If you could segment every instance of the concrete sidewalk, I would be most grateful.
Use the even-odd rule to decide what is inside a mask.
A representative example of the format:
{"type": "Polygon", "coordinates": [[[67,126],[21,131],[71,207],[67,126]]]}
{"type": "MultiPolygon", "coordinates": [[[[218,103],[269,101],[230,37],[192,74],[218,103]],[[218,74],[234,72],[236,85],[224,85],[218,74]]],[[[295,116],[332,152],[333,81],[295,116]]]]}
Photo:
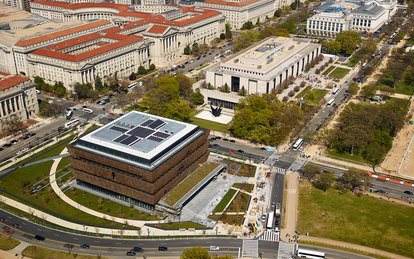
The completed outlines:
{"type": "Polygon", "coordinates": [[[299,240],[314,242],[340,247],[357,250],[360,251],[385,257],[396,259],[410,259],[407,257],[403,256],[392,253],[377,249],[364,246],[345,242],[327,239],[303,235],[299,235],[299,240]]]}

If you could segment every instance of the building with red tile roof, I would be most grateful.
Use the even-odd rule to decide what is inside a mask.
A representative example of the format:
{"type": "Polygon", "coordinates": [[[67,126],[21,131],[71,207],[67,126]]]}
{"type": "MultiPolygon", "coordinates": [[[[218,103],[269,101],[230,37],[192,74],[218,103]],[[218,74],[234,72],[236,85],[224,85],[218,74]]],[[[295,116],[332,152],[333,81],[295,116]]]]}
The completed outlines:
{"type": "Polygon", "coordinates": [[[17,118],[23,122],[38,112],[38,107],[37,96],[35,86],[29,78],[15,75],[7,74],[9,73],[0,72],[0,130],[4,130],[5,123],[4,122],[12,118],[17,118]]]}

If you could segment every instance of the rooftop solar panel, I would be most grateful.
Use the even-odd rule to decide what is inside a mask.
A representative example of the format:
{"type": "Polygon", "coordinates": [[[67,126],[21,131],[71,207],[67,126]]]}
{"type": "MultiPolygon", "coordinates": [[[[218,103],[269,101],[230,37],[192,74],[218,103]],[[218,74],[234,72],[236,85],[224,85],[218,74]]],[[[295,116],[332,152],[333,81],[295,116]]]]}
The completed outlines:
{"type": "Polygon", "coordinates": [[[148,128],[155,129],[164,124],[165,124],[165,122],[161,120],[158,119],[147,126],[150,127],[148,128]]]}
{"type": "Polygon", "coordinates": [[[150,119],[141,124],[141,126],[146,126],[155,121],[150,119]]]}
{"type": "Polygon", "coordinates": [[[164,140],[162,138],[154,137],[155,136],[151,136],[146,139],[152,140],[157,142],[161,142],[164,140]]]}
{"type": "Polygon", "coordinates": [[[136,136],[129,136],[129,137],[122,141],[120,142],[123,144],[128,145],[132,143],[139,138],[135,137],[136,136]]]}
{"type": "Polygon", "coordinates": [[[111,126],[113,127],[110,127],[110,129],[118,131],[124,133],[129,130],[119,127],[115,126],[111,126]]]}
{"type": "Polygon", "coordinates": [[[145,138],[155,132],[154,130],[149,129],[138,126],[128,132],[128,134],[142,138],[145,138]]]}
{"type": "Polygon", "coordinates": [[[166,138],[170,136],[169,134],[161,132],[157,132],[152,135],[158,137],[162,138],[166,138]]]}
{"type": "Polygon", "coordinates": [[[117,142],[120,142],[127,138],[129,136],[127,135],[122,135],[120,136],[113,141],[117,142]]]}

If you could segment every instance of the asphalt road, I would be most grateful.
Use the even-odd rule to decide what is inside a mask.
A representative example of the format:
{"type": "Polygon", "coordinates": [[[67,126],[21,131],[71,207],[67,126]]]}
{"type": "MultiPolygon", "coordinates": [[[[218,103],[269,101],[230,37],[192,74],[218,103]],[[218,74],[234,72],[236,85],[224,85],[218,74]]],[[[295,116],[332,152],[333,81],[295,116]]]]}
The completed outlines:
{"type": "MultiPolygon", "coordinates": [[[[168,240],[164,239],[152,240],[143,240],[115,239],[86,236],[51,229],[25,220],[5,211],[0,210],[0,216],[6,219],[4,222],[0,222],[2,228],[11,230],[13,237],[32,244],[59,250],[64,250],[79,253],[98,254],[108,256],[124,256],[126,252],[135,247],[140,247],[144,249],[144,253],[138,255],[163,256],[180,255],[185,249],[197,246],[208,248],[212,245],[220,247],[220,250],[211,253],[223,255],[226,254],[231,254],[236,257],[239,251],[242,247],[243,240],[239,239],[231,238],[226,239],[222,238],[196,239],[178,239],[168,240]],[[35,235],[40,235],[46,238],[44,242],[34,239],[35,235]],[[159,246],[164,246],[168,247],[168,252],[157,251],[159,246]],[[81,244],[90,244],[90,249],[79,248],[81,244]],[[19,224],[19,228],[13,228],[9,226],[13,223],[19,224]]],[[[277,255],[278,243],[265,241],[259,241],[259,251],[265,258],[273,258],[277,255]]],[[[147,233],[141,233],[145,237],[147,233]]]]}

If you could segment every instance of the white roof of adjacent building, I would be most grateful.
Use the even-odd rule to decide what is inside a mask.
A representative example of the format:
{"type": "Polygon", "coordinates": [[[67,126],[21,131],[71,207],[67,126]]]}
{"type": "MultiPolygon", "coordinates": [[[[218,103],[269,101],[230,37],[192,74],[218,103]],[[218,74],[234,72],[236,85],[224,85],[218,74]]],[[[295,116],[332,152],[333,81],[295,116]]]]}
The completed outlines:
{"type": "Polygon", "coordinates": [[[125,115],[83,137],[77,142],[76,147],[104,155],[105,156],[135,164],[142,167],[148,168],[152,168],[186,145],[196,136],[201,133],[198,126],[158,116],[136,111],[132,111],[125,115]]]}

